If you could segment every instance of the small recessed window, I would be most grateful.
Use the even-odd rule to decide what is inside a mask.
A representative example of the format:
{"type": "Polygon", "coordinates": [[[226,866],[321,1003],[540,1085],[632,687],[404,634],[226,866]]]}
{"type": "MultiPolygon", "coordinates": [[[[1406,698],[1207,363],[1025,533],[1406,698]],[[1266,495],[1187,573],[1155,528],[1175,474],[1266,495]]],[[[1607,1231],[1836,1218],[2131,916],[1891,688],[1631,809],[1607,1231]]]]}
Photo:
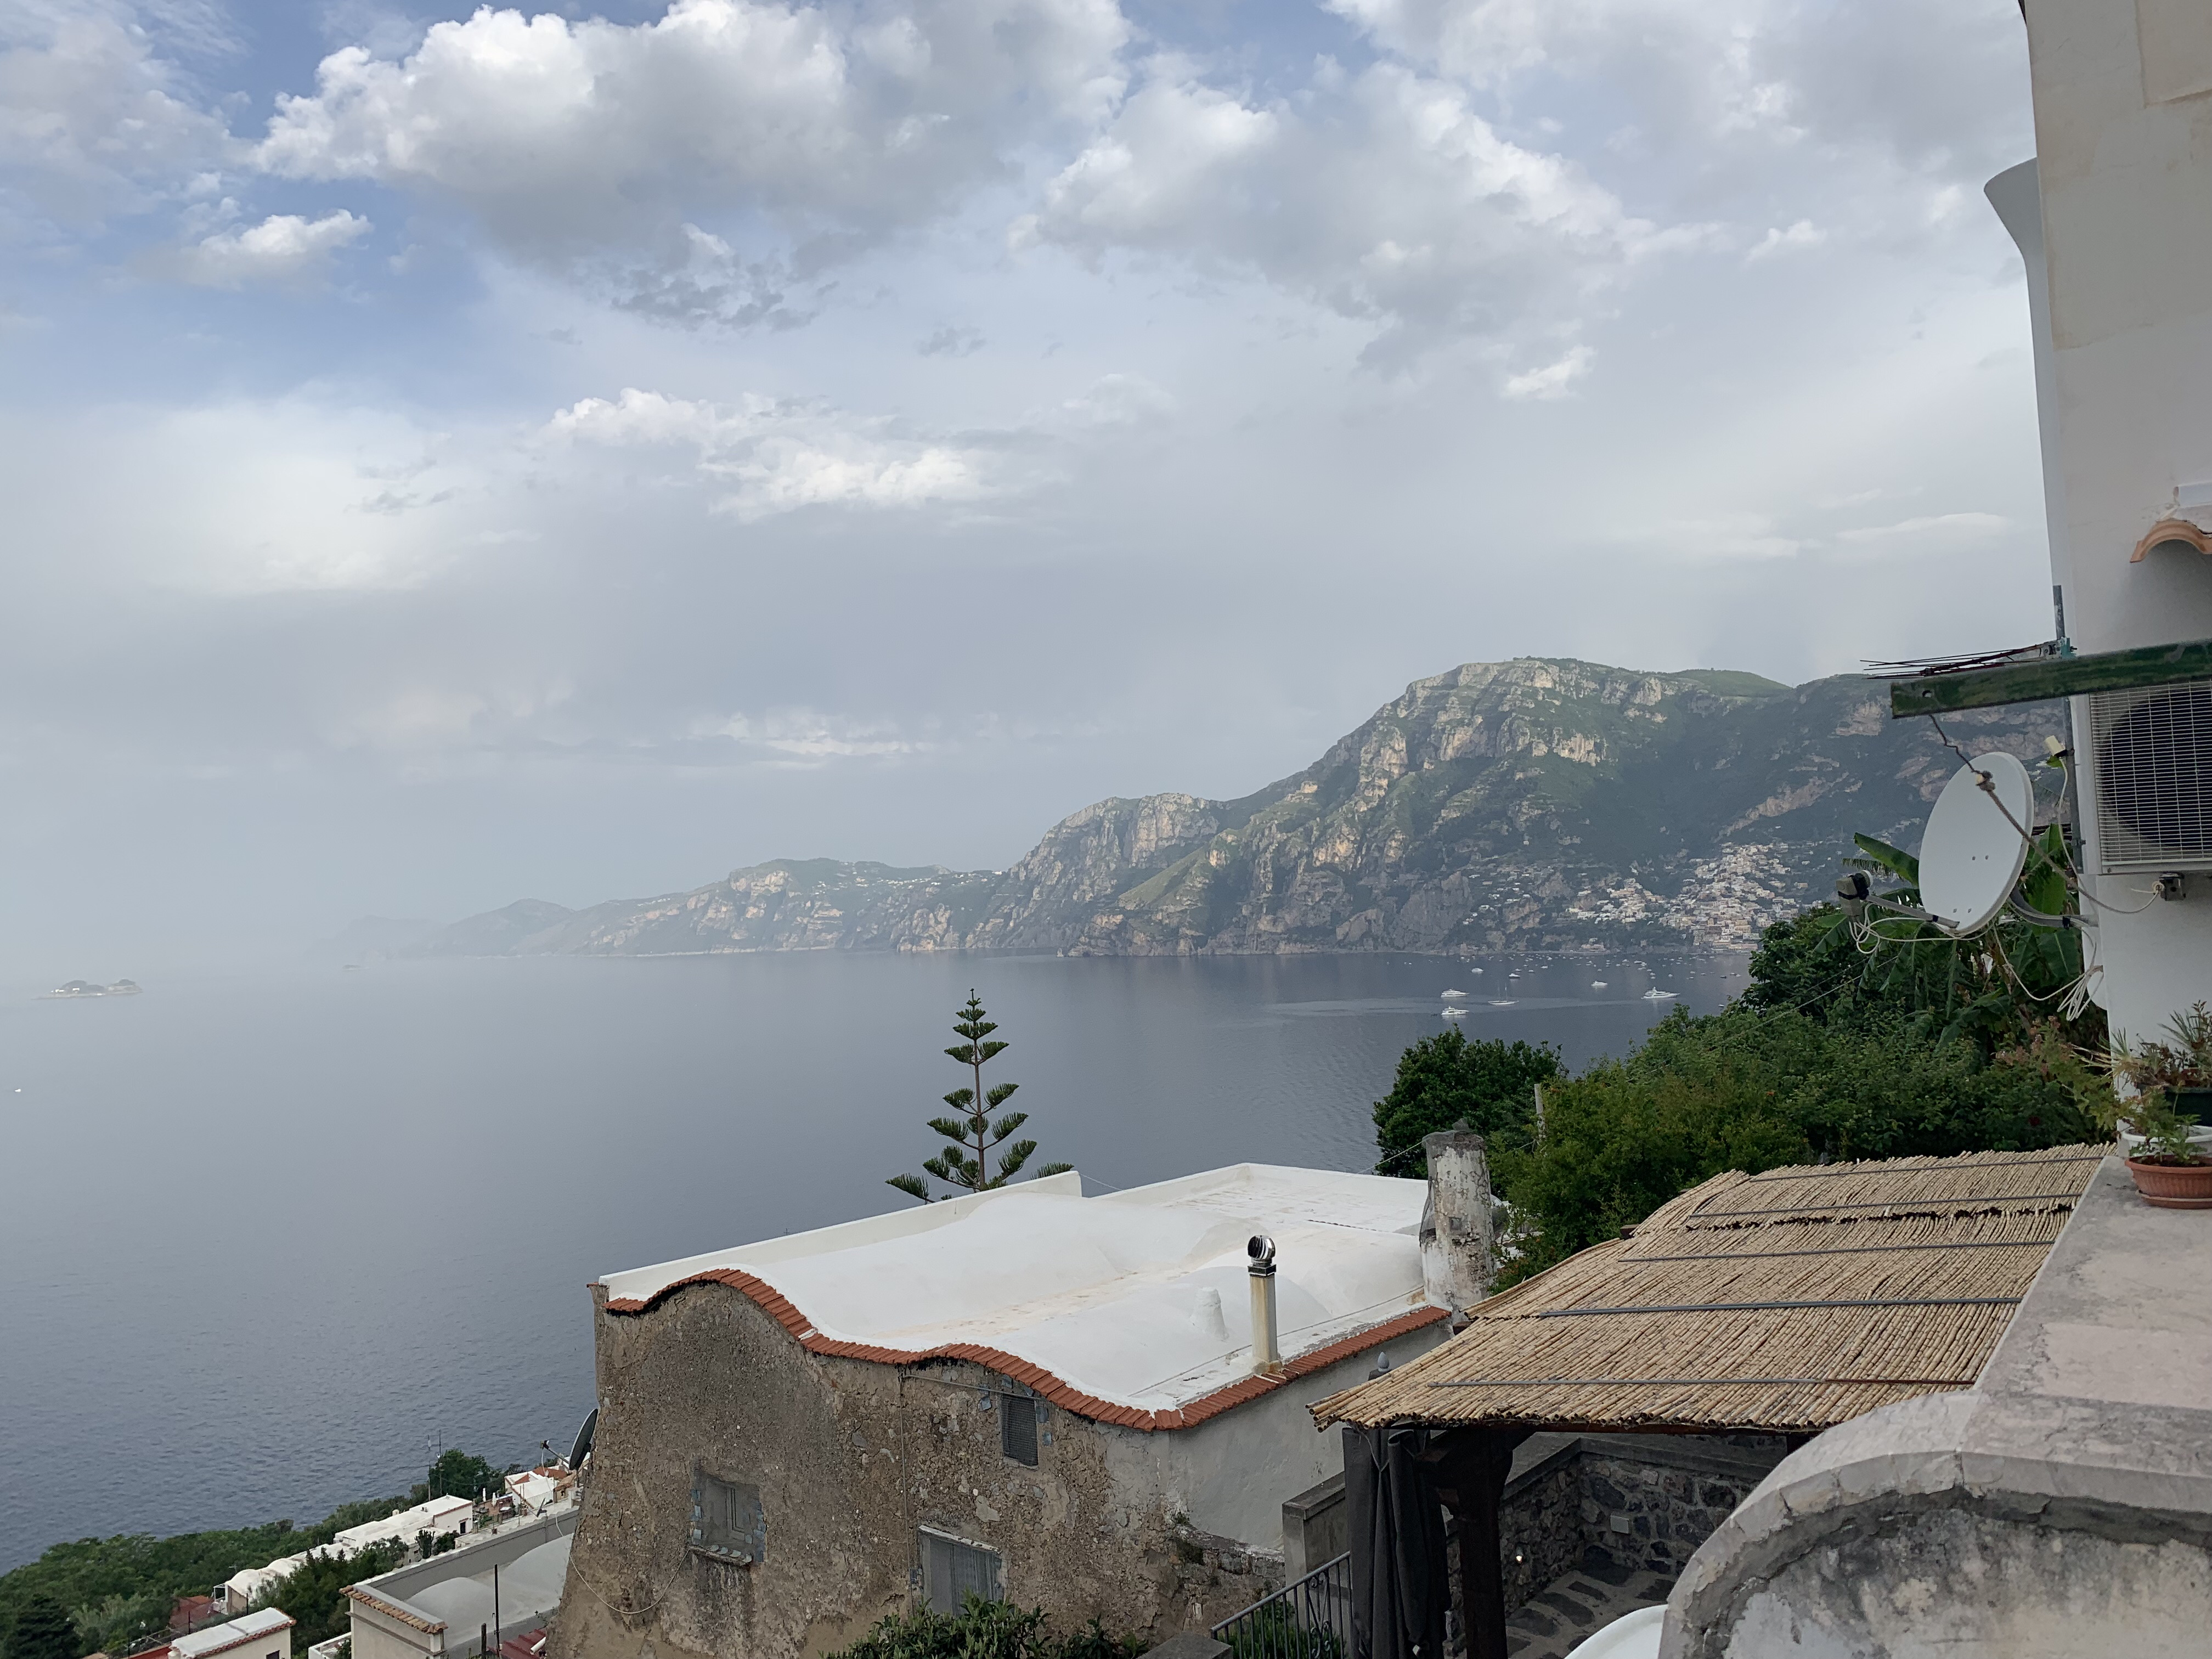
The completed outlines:
{"type": "Polygon", "coordinates": [[[941,1613],[957,1613],[970,1593],[988,1601],[1001,1599],[1001,1558],[994,1550],[925,1529],[920,1535],[924,1589],[931,1607],[941,1613]]]}
{"type": "Polygon", "coordinates": [[[1031,1468],[1038,1465],[1038,1443],[1037,1403],[1029,1397],[1006,1395],[1000,1399],[1002,1450],[1004,1456],[1031,1468]]]}
{"type": "Polygon", "coordinates": [[[718,1559],[742,1565],[755,1565],[765,1559],[766,1528],[764,1511],[757,1486],[725,1480],[702,1471],[696,1472],[692,1488],[689,1547],[718,1559]]]}

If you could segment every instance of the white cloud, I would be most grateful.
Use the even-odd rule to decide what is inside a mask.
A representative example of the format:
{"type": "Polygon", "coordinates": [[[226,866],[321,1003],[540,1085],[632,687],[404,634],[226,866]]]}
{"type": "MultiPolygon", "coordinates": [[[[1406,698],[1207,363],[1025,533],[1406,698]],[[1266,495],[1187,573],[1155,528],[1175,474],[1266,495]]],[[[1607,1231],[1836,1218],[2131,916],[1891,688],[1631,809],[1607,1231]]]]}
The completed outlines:
{"type": "Polygon", "coordinates": [[[1756,262],[1782,252],[1817,246],[1826,240],[1826,232],[1817,228],[1808,220],[1800,219],[1785,228],[1770,228],[1763,239],[1747,252],[1746,263],[1756,262]]]}
{"type": "Polygon", "coordinates": [[[907,736],[896,723],[882,720],[865,720],[801,707],[775,708],[760,715],[737,714],[701,728],[696,735],[723,738],[789,759],[783,763],[819,766],[840,759],[878,758],[927,753],[939,746],[934,741],[907,736]]]}
{"type": "Polygon", "coordinates": [[[1588,373],[1595,356],[1589,347],[1578,345],[1549,365],[1510,377],[1502,384],[1503,395],[1514,399],[1557,399],[1565,396],[1572,384],[1588,373]]]}
{"type": "Polygon", "coordinates": [[[1984,512],[1961,512],[1916,517],[1887,525],[1850,529],[1838,532],[1835,539],[1844,544],[1875,544],[1903,538],[1936,536],[1956,539],[1985,538],[2008,528],[2010,521],[2002,516],[1984,512]]]}
{"type": "Polygon", "coordinates": [[[305,287],[320,283],[328,276],[332,254],[370,232],[371,222],[342,209],[312,221],[300,215],[273,215],[257,225],[215,233],[175,252],[167,263],[176,277],[192,285],[233,289],[258,285],[305,287]]]}
{"type": "Polygon", "coordinates": [[[822,406],[749,396],[734,407],[685,400],[631,387],[612,401],[590,397],[556,413],[545,429],[554,439],[608,447],[673,447],[692,452],[695,471],[720,490],[715,507],[751,521],[815,505],[890,509],[982,500],[1005,489],[1000,457],[981,445],[904,434],[889,420],[858,416],[822,406]]]}
{"type": "Polygon", "coordinates": [[[673,260],[696,252],[675,239],[677,221],[706,213],[764,215],[792,238],[871,236],[942,213],[975,185],[1007,173],[1016,146],[1093,119],[1119,88],[1117,59],[1128,27],[1112,0],[919,0],[901,9],[854,14],[771,0],[676,0],[659,19],[635,25],[481,8],[466,20],[436,23],[404,59],[351,46],[323,60],[313,95],[283,97],[255,155],[259,166],[287,178],[373,180],[449,198],[477,216],[503,246],[533,256],[579,257],[656,237],[673,260]]]}
{"type": "Polygon", "coordinates": [[[111,215],[141,209],[221,158],[227,141],[222,124],[192,101],[173,64],[161,58],[127,6],[96,0],[70,6],[13,0],[0,13],[0,211],[82,229],[111,215]]]}
{"type": "Polygon", "coordinates": [[[1395,362],[1441,338],[1494,339],[1527,331],[1536,321],[1570,325],[1643,258],[1701,239],[1694,227],[1667,230],[1633,215],[1574,161],[1512,142],[1479,111],[1467,88],[1385,61],[1349,77],[1320,76],[1307,96],[1256,107],[1202,82],[1177,59],[1156,59],[1106,130],[1051,181],[1040,211],[1016,224],[1016,243],[1058,243],[1095,262],[1122,248],[1188,258],[1204,265],[1252,274],[1382,330],[1370,356],[1395,362]]]}

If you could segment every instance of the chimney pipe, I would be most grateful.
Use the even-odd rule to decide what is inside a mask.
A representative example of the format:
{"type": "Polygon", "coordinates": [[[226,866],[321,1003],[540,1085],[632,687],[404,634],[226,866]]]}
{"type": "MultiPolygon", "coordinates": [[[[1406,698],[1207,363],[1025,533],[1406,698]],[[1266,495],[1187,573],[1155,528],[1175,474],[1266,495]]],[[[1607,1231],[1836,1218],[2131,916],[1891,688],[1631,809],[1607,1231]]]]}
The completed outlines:
{"type": "Polygon", "coordinates": [[[1248,1242],[1254,1374],[1264,1376],[1279,1376],[1284,1369],[1279,1351],[1275,1284],[1275,1246],[1271,1237],[1263,1234],[1252,1236],[1248,1242]]]}
{"type": "Polygon", "coordinates": [[[1425,1293],[1431,1303],[1458,1312],[1488,1297],[1495,1273],[1492,1197],[1485,1141],[1480,1134],[1456,1129],[1425,1137],[1423,1146],[1428,1165],[1428,1192],[1419,1231],[1425,1293]]]}

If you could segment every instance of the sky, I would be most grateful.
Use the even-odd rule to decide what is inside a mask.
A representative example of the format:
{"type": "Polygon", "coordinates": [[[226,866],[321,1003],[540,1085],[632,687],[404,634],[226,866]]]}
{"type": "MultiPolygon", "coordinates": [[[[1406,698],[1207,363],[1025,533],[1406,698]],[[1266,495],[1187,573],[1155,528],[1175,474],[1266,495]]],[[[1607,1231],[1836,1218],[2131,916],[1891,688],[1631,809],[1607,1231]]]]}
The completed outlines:
{"type": "Polygon", "coordinates": [[[1468,661],[1560,653],[1638,668],[1734,667],[1795,684],[1878,659],[2008,647],[2051,632],[2024,286],[1980,185],[2033,151],[2024,32],[2013,0],[695,0],[524,10],[401,9],[361,0],[0,0],[0,965],[87,978],[222,951],[296,951],[362,915],[451,919],[528,896],[574,904],[684,889],[774,856],[1002,867],[1087,801],[1167,790],[1230,798],[1299,769],[1412,680],[1468,661]]]}

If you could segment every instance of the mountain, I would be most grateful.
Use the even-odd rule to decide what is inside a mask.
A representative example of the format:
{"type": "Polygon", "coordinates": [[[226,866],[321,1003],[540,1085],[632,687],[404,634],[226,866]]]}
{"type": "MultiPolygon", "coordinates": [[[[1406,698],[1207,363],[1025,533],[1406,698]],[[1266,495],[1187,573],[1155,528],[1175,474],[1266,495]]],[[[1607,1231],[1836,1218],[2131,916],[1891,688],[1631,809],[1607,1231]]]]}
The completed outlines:
{"type": "MultiPolygon", "coordinates": [[[[1302,772],[1234,801],[1173,793],[1101,801],[1071,815],[1005,872],[778,860],[691,891],[572,911],[533,900],[458,923],[415,947],[422,954],[647,953],[815,949],[1026,949],[1087,955],[1387,950],[1425,952],[1747,946],[1761,926],[1826,894],[1856,830],[1915,846],[1931,802],[1960,762],[1926,721],[1891,721],[1882,685],[1852,675],[1792,687],[1725,670],[1654,674],[1559,659],[1467,665],[1413,684],[1302,772]]],[[[1949,730],[1962,747],[2041,757],[2045,736],[2065,732],[2063,705],[2046,702],[1960,714],[1949,730]]]]}

